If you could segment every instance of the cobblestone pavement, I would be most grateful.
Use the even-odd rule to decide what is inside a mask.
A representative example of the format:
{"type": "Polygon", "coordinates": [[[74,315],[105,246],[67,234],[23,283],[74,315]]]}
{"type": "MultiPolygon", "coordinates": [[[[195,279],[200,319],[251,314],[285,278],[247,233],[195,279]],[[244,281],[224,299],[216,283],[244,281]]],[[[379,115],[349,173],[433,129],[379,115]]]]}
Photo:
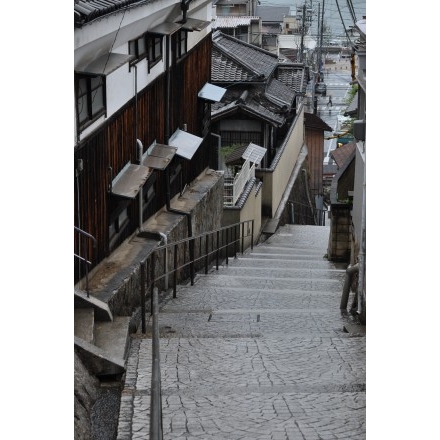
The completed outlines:
{"type": "MultiPolygon", "coordinates": [[[[353,323],[350,316],[342,315],[339,308],[346,267],[328,262],[325,258],[329,231],[328,227],[286,225],[268,240],[207,275],[197,275],[194,286],[179,286],[175,300],[171,295],[162,301],[159,317],[161,374],[164,439],[239,440],[299,439],[304,440],[335,439],[360,440],[366,438],[365,355],[366,337],[343,332],[344,324],[353,323]]],[[[149,417],[151,378],[151,340],[148,334],[133,334],[124,387],[122,393],[117,440],[149,439],[149,417]]]]}

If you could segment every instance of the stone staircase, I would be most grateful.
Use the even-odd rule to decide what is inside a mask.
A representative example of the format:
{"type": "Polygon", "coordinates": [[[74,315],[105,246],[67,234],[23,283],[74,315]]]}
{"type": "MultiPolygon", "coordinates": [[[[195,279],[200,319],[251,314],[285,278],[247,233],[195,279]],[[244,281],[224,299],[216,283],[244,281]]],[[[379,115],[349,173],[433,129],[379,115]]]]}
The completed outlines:
{"type": "MultiPolygon", "coordinates": [[[[212,268],[208,274],[197,274],[194,285],[187,284],[178,286],[176,299],[169,293],[162,297],[159,314],[161,376],[164,438],[209,439],[241,439],[296,438],[311,440],[320,438],[365,439],[365,327],[358,324],[350,314],[342,313],[339,308],[347,264],[330,262],[325,258],[330,228],[318,226],[285,225],[266,241],[216,269],[212,268]]],[[[120,408],[117,440],[148,438],[151,389],[151,363],[152,349],[150,321],[145,336],[138,331],[132,338],[120,408]]]]}
{"type": "Polygon", "coordinates": [[[130,317],[113,317],[107,304],[92,296],[88,297],[85,291],[75,290],[74,295],[74,342],[76,351],[81,360],[93,374],[102,379],[121,377],[125,370],[125,361],[130,339],[128,334],[136,330],[130,326],[130,317]]]}

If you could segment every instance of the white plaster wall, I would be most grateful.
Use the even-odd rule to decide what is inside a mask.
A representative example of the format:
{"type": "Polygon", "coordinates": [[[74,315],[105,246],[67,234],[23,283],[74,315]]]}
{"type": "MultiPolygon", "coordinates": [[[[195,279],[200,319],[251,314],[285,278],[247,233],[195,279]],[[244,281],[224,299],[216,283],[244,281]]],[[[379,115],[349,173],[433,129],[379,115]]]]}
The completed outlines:
{"type": "MultiPolygon", "coordinates": [[[[302,146],[304,142],[304,106],[301,106],[298,114],[292,129],[289,133],[285,148],[280,159],[273,172],[263,172],[264,179],[263,190],[263,202],[264,206],[270,207],[271,217],[273,218],[281,200],[285,189],[296,163],[302,146]]],[[[257,175],[260,174],[257,169],[257,175]]]]}

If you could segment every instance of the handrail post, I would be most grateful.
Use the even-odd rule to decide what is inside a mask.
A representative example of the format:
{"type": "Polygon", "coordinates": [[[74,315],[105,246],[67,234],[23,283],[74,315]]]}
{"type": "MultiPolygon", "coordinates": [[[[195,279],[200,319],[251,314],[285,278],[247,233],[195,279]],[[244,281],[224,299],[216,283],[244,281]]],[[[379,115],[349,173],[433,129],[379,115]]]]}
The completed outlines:
{"type": "Polygon", "coordinates": [[[177,278],[177,274],[178,248],[177,244],[175,244],[174,247],[174,264],[173,283],[173,298],[176,298],[176,292],[177,278]]]}
{"type": "Polygon", "coordinates": [[[189,246],[190,256],[190,270],[191,286],[195,285],[194,284],[194,249],[195,247],[194,238],[190,238],[189,246]]]}
{"type": "Polygon", "coordinates": [[[219,240],[220,235],[220,231],[217,231],[217,241],[216,258],[216,270],[220,269],[219,268],[219,254],[220,238],[219,240]]]}
{"type": "Polygon", "coordinates": [[[151,315],[153,312],[153,292],[155,284],[155,263],[156,251],[153,251],[151,255],[151,270],[152,274],[151,277],[151,286],[150,290],[151,300],[151,315]]]}
{"type": "Polygon", "coordinates": [[[153,324],[152,360],[151,398],[150,407],[150,438],[156,440],[162,439],[163,428],[162,425],[162,410],[161,387],[160,360],[159,333],[158,310],[158,291],[157,287],[154,287],[151,295],[153,300],[152,304],[153,324]]]}
{"type": "Polygon", "coordinates": [[[145,316],[146,312],[146,306],[145,302],[146,294],[145,289],[146,291],[145,285],[146,287],[146,264],[145,260],[141,262],[141,268],[140,266],[141,272],[141,309],[142,329],[142,333],[145,334],[146,332],[146,320],[145,316]]]}
{"type": "Polygon", "coordinates": [[[246,223],[242,222],[241,240],[241,252],[243,255],[244,251],[244,228],[245,224],[246,223]]]}
{"type": "Polygon", "coordinates": [[[209,243],[209,238],[208,240],[209,235],[205,235],[205,274],[208,274],[208,261],[209,243]]]}
{"type": "Polygon", "coordinates": [[[235,226],[233,232],[234,230],[234,259],[238,258],[237,257],[237,226],[235,226]]]}
{"type": "Polygon", "coordinates": [[[252,219],[251,222],[252,227],[251,228],[251,250],[253,249],[254,237],[254,219],[252,219]]]}
{"type": "Polygon", "coordinates": [[[228,261],[229,245],[229,228],[227,228],[226,231],[226,265],[228,265],[228,261]]]}

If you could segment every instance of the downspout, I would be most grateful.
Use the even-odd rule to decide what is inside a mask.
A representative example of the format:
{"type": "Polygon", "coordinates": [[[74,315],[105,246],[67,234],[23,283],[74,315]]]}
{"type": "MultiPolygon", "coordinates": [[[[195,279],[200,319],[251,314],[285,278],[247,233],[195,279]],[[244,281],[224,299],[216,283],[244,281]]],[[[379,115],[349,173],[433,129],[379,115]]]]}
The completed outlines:
{"type": "Polygon", "coordinates": [[[211,132],[211,135],[215,137],[217,137],[218,141],[218,152],[217,156],[218,164],[218,170],[222,170],[223,166],[222,168],[221,153],[221,136],[215,133],[211,132]]]}
{"type": "MultiPolygon", "coordinates": [[[[143,187],[142,185],[139,191],[139,232],[142,232],[143,228],[142,229],[143,221],[143,187]]],[[[142,162],[143,149],[143,145],[141,141],[137,139],[138,150],[139,160],[139,164],[143,163],[142,162]]]]}
{"type": "MultiPolygon", "coordinates": [[[[137,67],[138,66],[134,65],[135,79],[135,136],[136,142],[138,149],[138,160],[140,165],[142,162],[143,149],[143,145],[141,141],[137,138],[138,136],[137,124],[138,116],[138,105],[137,82],[137,67]]],[[[139,232],[142,232],[143,228],[142,229],[143,219],[143,187],[141,186],[139,193],[139,232]]]]}
{"type": "MultiPolygon", "coordinates": [[[[170,87],[171,89],[170,80],[171,82],[170,73],[170,35],[166,35],[166,40],[166,99],[165,106],[166,104],[165,113],[165,144],[169,145],[170,133],[170,87]]],[[[188,237],[192,237],[192,224],[191,213],[171,208],[170,199],[170,179],[169,170],[168,166],[165,170],[166,200],[166,207],[168,212],[169,212],[187,216],[187,221],[188,237]]],[[[192,262],[194,259],[194,241],[190,241],[190,256],[192,262]]],[[[192,263],[190,267],[191,273],[191,285],[194,285],[194,267],[192,263]]],[[[183,8],[184,2],[182,1],[181,5],[185,15],[187,13],[183,8]]]]}
{"type": "Polygon", "coordinates": [[[304,171],[305,176],[305,180],[306,192],[308,200],[314,221],[315,225],[317,225],[316,215],[315,210],[312,203],[309,192],[308,181],[307,170],[304,168],[302,168],[303,173],[304,171]]]}

